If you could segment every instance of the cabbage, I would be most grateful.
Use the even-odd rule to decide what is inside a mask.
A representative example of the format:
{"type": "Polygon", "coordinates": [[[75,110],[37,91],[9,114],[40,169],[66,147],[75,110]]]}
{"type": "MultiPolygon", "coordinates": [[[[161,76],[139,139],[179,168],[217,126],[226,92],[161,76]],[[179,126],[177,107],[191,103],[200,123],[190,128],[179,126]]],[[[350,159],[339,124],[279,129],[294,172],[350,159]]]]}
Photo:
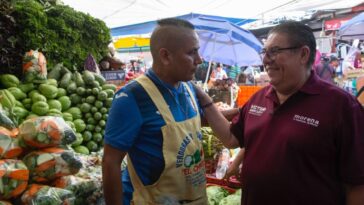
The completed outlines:
{"type": "Polygon", "coordinates": [[[218,204],[219,205],[241,205],[241,196],[237,194],[231,194],[233,195],[229,195],[221,200],[218,204]]]}
{"type": "Polygon", "coordinates": [[[206,189],[208,200],[208,204],[211,205],[219,205],[219,202],[229,194],[227,190],[219,186],[210,186],[206,189]]]}

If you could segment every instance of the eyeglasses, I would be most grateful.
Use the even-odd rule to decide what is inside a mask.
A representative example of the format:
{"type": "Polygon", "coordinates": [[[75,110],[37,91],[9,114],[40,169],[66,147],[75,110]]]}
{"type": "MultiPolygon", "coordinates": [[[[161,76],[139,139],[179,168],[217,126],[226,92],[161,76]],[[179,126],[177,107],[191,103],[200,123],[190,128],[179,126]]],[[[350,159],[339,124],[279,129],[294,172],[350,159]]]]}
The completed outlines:
{"type": "Polygon", "coordinates": [[[301,46],[295,46],[293,47],[288,47],[284,48],[274,47],[270,49],[263,48],[260,53],[262,59],[267,55],[271,60],[275,60],[276,56],[281,52],[285,50],[291,50],[301,48],[301,46]]]}

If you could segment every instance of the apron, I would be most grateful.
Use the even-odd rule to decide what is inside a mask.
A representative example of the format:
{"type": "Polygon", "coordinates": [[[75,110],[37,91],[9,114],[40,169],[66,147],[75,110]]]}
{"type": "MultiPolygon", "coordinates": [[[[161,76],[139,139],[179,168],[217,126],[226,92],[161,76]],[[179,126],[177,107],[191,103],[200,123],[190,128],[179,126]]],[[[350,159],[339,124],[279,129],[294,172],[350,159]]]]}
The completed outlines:
{"type": "MultiPolygon", "coordinates": [[[[202,148],[202,136],[200,130],[201,123],[199,113],[193,118],[180,122],[175,122],[174,118],[169,108],[162,95],[152,81],[144,75],[135,80],[139,82],[151,98],[166,123],[161,129],[163,136],[163,146],[162,150],[165,163],[165,168],[162,172],[160,177],[154,184],[145,186],[137,175],[129,156],[128,159],[128,169],[134,190],[131,204],[136,205],[207,205],[206,184],[205,171],[204,156],[202,148]]],[[[195,99],[191,97],[193,105],[198,110],[195,99]]],[[[189,87],[183,84],[187,89],[190,95],[193,96],[189,87]]]]}

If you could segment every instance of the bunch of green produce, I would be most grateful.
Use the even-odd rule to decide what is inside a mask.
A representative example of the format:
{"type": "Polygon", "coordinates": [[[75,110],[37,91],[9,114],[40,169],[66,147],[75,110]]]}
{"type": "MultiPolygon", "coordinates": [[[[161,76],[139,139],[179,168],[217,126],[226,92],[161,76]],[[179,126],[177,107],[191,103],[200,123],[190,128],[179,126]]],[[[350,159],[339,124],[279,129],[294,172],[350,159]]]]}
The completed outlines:
{"type": "Polygon", "coordinates": [[[29,171],[23,162],[19,160],[7,159],[5,160],[0,160],[0,198],[3,199],[8,199],[16,197],[20,195],[26,188],[28,183],[29,175],[29,171]]]}
{"type": "Polygon", "coordinates": [[[87,154],[90,152],[98,151],[102,146],[104,131],[108,114],[112,101],[116,86],[112,84],[107,84],[104,78],[100,75],[86,70],[81,73],[77,72],[72,73],[70,72],[61,72],[67,69],[62,65],[56,65],[49,73],[48,78],[57,80],[60,88],[65,90],[66,96],[62,97],[70,100],[70,107],[63,114],[63,118],[71,124],[71,127],[73,125],[76,131],[76,142],[72,144],[75,151],[80,153],[87,154]],[[71,115],[65,114],[70,113],[71,115]]]}
{"type": "Polygon", "coordinates": [[[218,205],[241,205],[241,189],[239,189],[233,194],[231,194],[227,196],[220,201],[218,205]]]}
{"type": "Polygon", "coordinates": [[[205,159],[213,159],[217,153],[218,154],[224,147],[223,145],[215,135],[210,127],[202,127],[201,129],[203,142],[202,140],[203,146],[205,159]]]}
{"type": "Polygon", "coordinates": [[[44,185],[35,184],[31,184],[27,189],[21,197],[21,202],[22,200],[23,205],[73,205],[75,200],[75,197],[71,191],[59,188],[52,187],[44,185]]]}
{"type": "Polygon", "coordinates": [[[42,183],[51,181],[60,177],[65,176],[76,174],[82,167],[82,164],[78,158],[74,154],[72,151],[66,150],[59,148],[55,148],[53,147],[31,152],[24,157],[23,161],[26,165],[30,171],[30,180],[33,182],[38,182],[42,183]]]}
{"type": "Polygon", "coordinates": [[[229,192],[227,190],[220,186],[214,185],[215,186],[210,186],[206,188],[206,189],[208,200],[209,205],[219,205],[220,201],[224,198],[229,195],[229,192]]]}

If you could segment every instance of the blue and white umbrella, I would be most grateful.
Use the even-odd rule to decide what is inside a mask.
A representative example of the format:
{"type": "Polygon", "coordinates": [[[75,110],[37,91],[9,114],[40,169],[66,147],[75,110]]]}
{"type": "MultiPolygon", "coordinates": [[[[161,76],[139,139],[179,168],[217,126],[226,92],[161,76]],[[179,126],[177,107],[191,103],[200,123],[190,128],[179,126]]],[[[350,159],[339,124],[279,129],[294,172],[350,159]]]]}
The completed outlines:
{"type": "MultiPolygon", "coordinates": [[[[210,71],[212,61],[234,66],[235,65],[239,66],[260,65],[263,63],[259,54],[263,46],[262,44],[251,32],[244,29],[227,21],[223,20],[199,17],[189,21],[195,26],[196,31],[199,36],[200,46],[199,53],[205,60],[210,62],[208,72],[210,71]]],[[[207,75],[204,83],[206,87],[208,77],[207,75]]]]}
{"type": "Polygon", "coordinates": [[[228,21],[216,19],[199,17],[191,20],[190,21],[195,27],[197,34],[198,32],[200,43],[200,53],[203,58],[208,61],[214,61],[228,65],[248,66],[251,65],[261,65],[262,63],[259,53],[262,48],[262,44],[251,32],[229,22],[228,21]]]}
{"type": "Polygon", "coordinates": [[[339,29],[338,35],[340,38],[341,39],[346,40],[355,39],[359,39],[364,40],[364,12],[361,13],[350,20],[341,25],[341,26],[339,29]]]}

